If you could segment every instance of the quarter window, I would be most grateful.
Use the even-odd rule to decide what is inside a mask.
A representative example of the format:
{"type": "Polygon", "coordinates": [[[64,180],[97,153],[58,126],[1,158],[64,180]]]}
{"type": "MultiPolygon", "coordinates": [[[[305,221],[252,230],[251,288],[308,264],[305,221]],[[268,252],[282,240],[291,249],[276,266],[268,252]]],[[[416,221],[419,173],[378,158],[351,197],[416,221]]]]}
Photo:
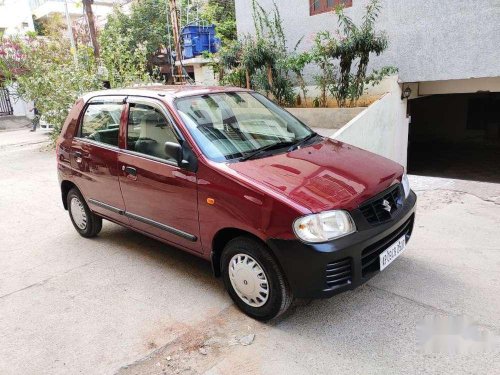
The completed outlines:
{"type": "Polygon", "coordinates": [[[120,123],[120,119],[123,107],[122,103],[95,103],[89,105],[86,110],[81,125],[80,137],[98,142],[115,146],[118,146],[118,139],[120,123]]]}
{"type": "Polygon", "coordinates": [[[127,148],[132,151],[138,152],[147,155],[167,160],[173,160],[165,154],[165,142],[172,142],[179,143],[179,142],[172,125],[159,110],[152,106],[135,103],[131,103],[130,106],[127,130],[127,148]]]}

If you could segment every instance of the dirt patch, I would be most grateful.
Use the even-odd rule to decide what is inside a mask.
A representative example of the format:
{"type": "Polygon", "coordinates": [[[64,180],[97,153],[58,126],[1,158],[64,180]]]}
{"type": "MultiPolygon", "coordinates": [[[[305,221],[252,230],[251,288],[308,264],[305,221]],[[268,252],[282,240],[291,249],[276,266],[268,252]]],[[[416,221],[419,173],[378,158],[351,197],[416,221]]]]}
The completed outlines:
{"type": "MultiPolygon", "coordinates": [[[[230,306],[214,317],[197,325],[188,328],[186,332],[168,344],[156,350],[147,357],[132,364],[121,368],[116,373],[122,375],[143,374],[198,374],[208,370],[220,361],[222,357],[236,350],[244,350],[258,340],[258,332],[267,329],[266,325],[249,318],[232,306],[230,306]]],[[[155,349],[151,344],[150,348],[155,349]]]]}

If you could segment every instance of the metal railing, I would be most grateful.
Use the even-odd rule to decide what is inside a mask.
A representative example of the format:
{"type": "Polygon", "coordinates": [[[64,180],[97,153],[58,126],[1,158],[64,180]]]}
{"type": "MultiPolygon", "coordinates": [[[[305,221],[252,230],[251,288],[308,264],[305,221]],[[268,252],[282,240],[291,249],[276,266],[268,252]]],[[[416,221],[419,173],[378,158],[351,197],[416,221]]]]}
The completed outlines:
{"type": "Polygon", "coordinates": [[[0,116],[11,115],[13,114],[13,108],[10,99],[8,90],[5,88],[1,88],[0,86],[0,116]]]}

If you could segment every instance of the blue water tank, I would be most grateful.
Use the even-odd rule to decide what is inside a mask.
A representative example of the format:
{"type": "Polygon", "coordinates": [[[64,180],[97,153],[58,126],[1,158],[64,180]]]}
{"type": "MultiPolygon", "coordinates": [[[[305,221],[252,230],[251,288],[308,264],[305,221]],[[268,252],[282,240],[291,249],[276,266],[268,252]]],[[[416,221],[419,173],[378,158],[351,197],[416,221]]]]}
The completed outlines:
{"type": "Polygon", "coordinates": [[[205,51],[213,53],[219,49],[220,43],[220,39],[215,37],[215,25],[204,25],[199,24],[195,25],[189,25],[184,27],[181,33],[183,40],[183,57],[186,59],[201,55],[205,51]]]}

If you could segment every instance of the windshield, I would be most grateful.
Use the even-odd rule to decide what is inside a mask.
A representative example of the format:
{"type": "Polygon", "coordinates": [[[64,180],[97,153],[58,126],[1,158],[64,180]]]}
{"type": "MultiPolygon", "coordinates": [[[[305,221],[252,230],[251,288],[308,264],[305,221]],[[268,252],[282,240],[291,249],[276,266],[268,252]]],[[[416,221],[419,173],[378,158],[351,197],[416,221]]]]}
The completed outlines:
{"type": "Polygon", "coordinates": [[[205,155],[210,159],[219,162],[242,157],[264,147],[279,143],[285,145],[297,142],[313,133],[311,130],[294,117],[260,94],[245,92],[224,92],[183,98],[176,100],[176,107],[185,125],[205,155]]]}

